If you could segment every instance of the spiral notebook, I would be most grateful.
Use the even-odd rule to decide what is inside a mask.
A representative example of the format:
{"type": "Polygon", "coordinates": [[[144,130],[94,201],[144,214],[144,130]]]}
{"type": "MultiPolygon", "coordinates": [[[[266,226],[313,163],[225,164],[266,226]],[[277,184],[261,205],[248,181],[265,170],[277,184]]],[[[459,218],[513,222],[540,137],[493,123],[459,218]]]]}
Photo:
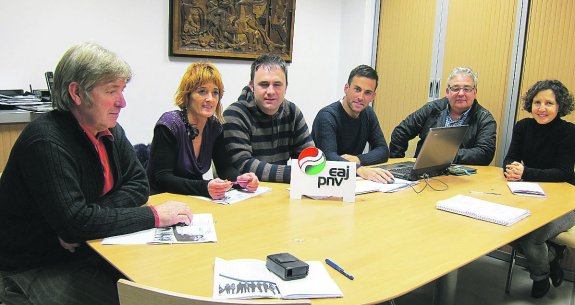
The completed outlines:
{"type": "Polygon", "coordinates": [[[457,195],[453,197],[445,200],[438,201],[436,205],[437,209],[446,211],[501,225],[510,226],[530,215],[530,211],[525,209],[499,204],[463,195],[457,195]]]}

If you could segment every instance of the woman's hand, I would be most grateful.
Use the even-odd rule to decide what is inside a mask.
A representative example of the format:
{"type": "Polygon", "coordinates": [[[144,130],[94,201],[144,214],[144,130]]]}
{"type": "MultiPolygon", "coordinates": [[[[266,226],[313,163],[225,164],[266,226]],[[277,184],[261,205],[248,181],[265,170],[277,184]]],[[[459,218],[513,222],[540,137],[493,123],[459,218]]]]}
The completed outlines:
{"type": "Polygon", "coordinates": [[[209,181],[208,186],[208,192],[211,198],[214,199],[220,199],[224,197],[227,190],[231,188],[232,184],[232,182],[226,180],[222,180],[218,178],[209,181]]]}
{"type": "Polygon", "coordinates": [[[524,171],[524,165],[520,163],[515,161],[507,165],[504,174],[506,180],[511,181],[519,181],[522,179],[522,175],[524,171]]]}
{"type": "Polygon", "coordinates": [[[251,173],[246,173],[241,175],[237,177],[238,184],[245,189],[250,192],[255,192],[257,189],[259,185],[259,180],[255,174],[250,172],[251,173]]]}

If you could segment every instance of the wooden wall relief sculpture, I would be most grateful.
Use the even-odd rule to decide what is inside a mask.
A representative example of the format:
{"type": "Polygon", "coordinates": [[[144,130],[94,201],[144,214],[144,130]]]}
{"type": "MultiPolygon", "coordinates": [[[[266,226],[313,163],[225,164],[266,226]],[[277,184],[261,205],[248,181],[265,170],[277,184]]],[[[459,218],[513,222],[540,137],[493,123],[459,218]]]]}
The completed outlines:
{"type": "Polygon", "coordinates": [[[264,53],[271,53],[280,55],[284,60],[291,62],[295,6],[295,0],[170,0],[170,55],[253,59],[264,53]]]}

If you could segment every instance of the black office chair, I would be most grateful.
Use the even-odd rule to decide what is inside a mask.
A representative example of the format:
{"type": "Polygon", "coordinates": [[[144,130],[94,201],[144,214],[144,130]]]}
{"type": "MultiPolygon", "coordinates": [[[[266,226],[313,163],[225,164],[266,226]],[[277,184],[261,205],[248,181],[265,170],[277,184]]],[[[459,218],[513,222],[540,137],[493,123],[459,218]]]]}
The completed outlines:
{"type": "Polygon", "coordinates": [[[138,159],[144,168],[146,168],[149,160],[150,150],[150,144],[145,144],[142,143],[134,145],[134,149],[136,153],[138,159]]]}

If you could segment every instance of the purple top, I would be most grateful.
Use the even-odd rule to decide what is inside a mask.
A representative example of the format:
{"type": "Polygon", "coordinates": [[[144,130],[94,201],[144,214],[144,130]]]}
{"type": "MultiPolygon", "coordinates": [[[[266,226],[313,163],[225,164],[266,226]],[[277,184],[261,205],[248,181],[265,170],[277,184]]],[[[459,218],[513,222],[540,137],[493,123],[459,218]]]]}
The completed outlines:
{"type": "Polygon", "coordinates": [[[202,137],[202,143],[198,159],[195,158],[192,142],[188,134],[181,115],[183,112],[179,110],[163,113],[156,125],[163,125],[167,127],[176,138],[178,144],[176,166],[174,169],[174,173],[179,176],[202,175],[210,169],[211,165],[211,159],[214,143],[217,137],[222,131],[221,124],[213,117],[208,120],[203,130],[202,137]]]}
{"type": "Polygon", "coordinates": [[[158,121],[154,130],[154,138],[152,142],[148,172],[151,186],[154,192],[169,192],[187,194],[198,194],[203,195],[207,194],[207,181],[203,181],[202,175],[210,169],[215,144],[222,131],[222,126],[215,117],[209,118],[202,132],[202,142],[200,151],[196,160],[193,148],[192,141],[187,129],[182,110],[174,110],[163,114],[158,121]]]}

